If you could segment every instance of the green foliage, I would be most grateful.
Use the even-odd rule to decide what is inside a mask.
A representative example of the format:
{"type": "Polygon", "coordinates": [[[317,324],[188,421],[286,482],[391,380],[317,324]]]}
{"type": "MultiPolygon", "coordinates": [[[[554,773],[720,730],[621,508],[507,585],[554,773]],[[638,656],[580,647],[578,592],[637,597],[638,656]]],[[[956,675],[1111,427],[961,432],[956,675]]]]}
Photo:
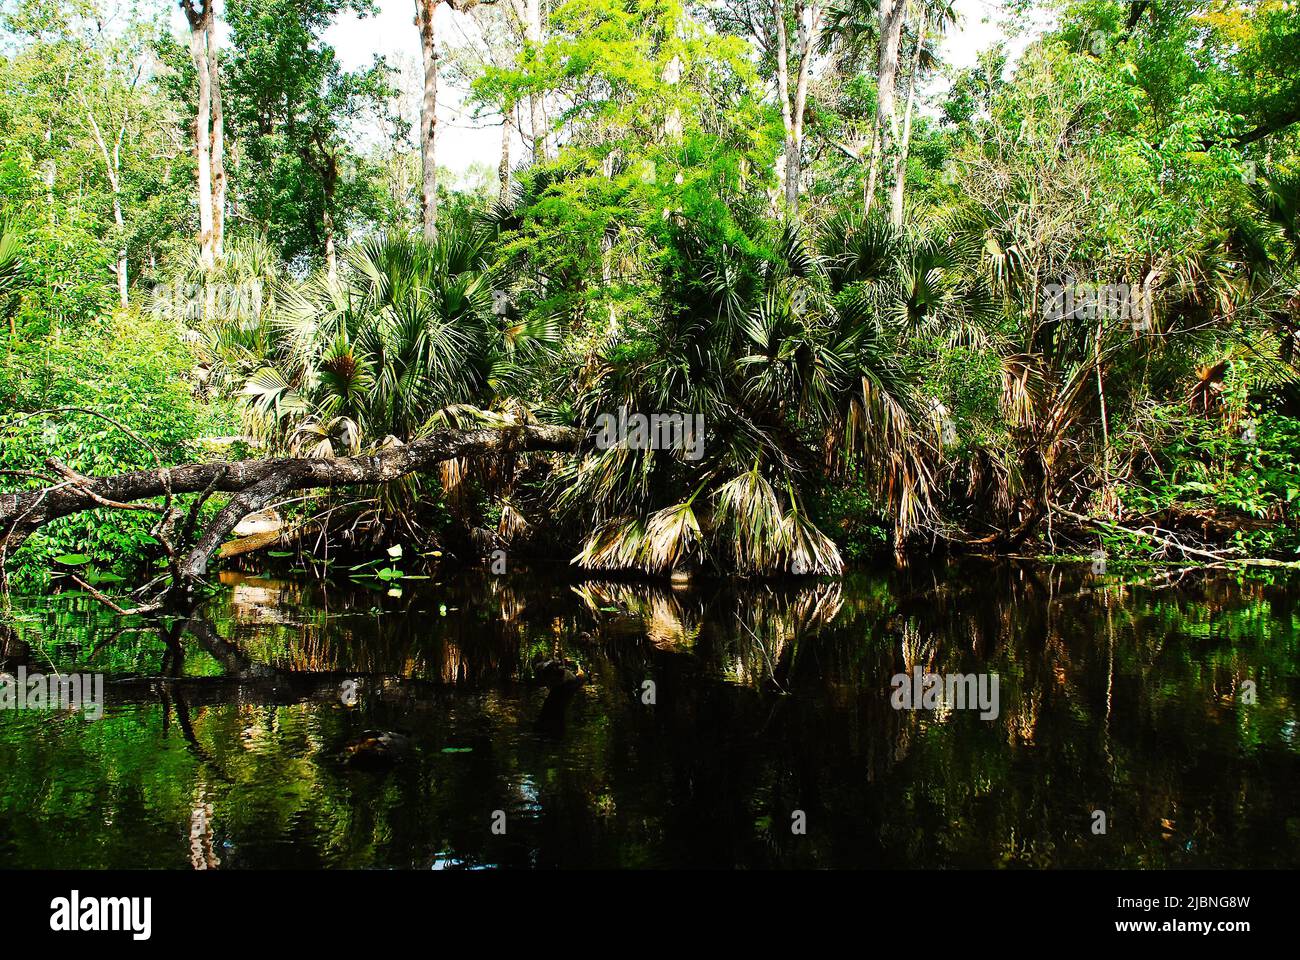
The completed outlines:
{"type": "Polygon", "coordinates": [[[332,47],[321,38],[333,18],[343,12],[372,13],[371,0],[230,0],[224,12],[231,29],[232,54],[228,62],[229,118],[242,151],[236,176],[248,217],[290,261],[320,262],[328,240],[338,241],[390,209],[374,159],[351,146],[362,121],[376,114],[388,132],[401,129],[387,108],[394,95],[388,65],[379,57],[367,70],[344,71],[332,47]]]}
{"type": "Polygon", "coordinates": [[[1160,407],[1150,411],[1150,433],[1165,440],[1152,453],[1153,461],[1143,475],[1144,482],[1124,486],[1121,499],[1133,512],[1154,513],[1171,508],[1239,514],[1263,522],[1244,526],[1233,535],[1234,542],[1254,555],[1293,555],[1300,553],[1300,536],[1293,504],[1300,495],[1300,420],[1253,404],[1243,417],[1221,418],[1188,412],[1185,407],[1160,407]]]}
{"type": "MultiPolygon", "coordinates": [[[[1018,545],[1058,505],[1117,521],[1136,512],[1206,512],[1245,549],[1290,555],[1300,301],[1300,11],[1282,0],[1254,4],[1074,0],[1013,59],[1003,45],[935,89],[952,3],[906,4],[894,87],[896,120],[912,132],[905,166],[891,143],[872,160],[879,97],[879,9],[870,0],[835,0],[806,37],[797,7],[728,0],[571,0],[547,5],[539,37],[514,5],[476,5],[477,41],[440,39],[444,78],[468,84],[478,117],[505,117],[505,166],[439,177],[440,238],[412,240],[419,204],[419,156],[383,60],[347,71],[325,37],[340,17],[373,13],[369,0],[230,0],[220,58],[230,187],[225,256],[197,264],[190,128],[198,81],[182,38],[151,12],[134,11],[110,30],[93,0],[11,3],[3,12],[11,44],[0,59],[0,315],[10,410],[77,404],[161,429],[160,457],[193,454],[187,443],[226,403],[242,407],[237,447],[319,457],[407,442],[438,426],[549,422],[594,429],[602,413],[703,415],[708,443],[699,461],[662,450],[458,461],[439,471],[439,488],[410,477],[360,502],[376,502],[375,544],[449,534],[458,523],[464,545],[539,544],[588,566],[666,572],[705,566],[736,572],[838,572],[842,558],[938,538],[1018,545]],[[1075,308],[1057,317],[1045,309],[1045,290],[1079,285],[1132,285],[1150,312],[1138,323],[1075,308]],[[772,90],[799,82],[800,47],[816,48],[803,116],[782,116],[772,90]],[[797,118],[802,179],[791,207],[780,189],[797,118]],[[173,400],[191,363],[173,330],[195,338],[194,392],[173,400]],[[148,349],[129,359],[113,339],[126,323],[148,349]],[[886,208],[897,165],[908,201],[900,218],[886,208]],[[112,284],[124,255],[131,307],[123,311],[112,284]],[[108,355],[113,375],[80,375],[108,355]]],[[[73,542],[70,521],[27,547],[97,563],[143,553],[138,515],[101,522],[135,532],[100,548],[73,542]]],[[[86,469],[99,471],[137,462],[104,438],[86,469]]],[[[36,448],[6,447],[10,463],[40,463],[36,448]]]]}
{"type": "MultiPolygon", "coordinates": [[[[0,470],[48,473],[43,460],[53,456],[80,474],[101,475],[194,459],[199,451],[193,441],[208,432],[226,432],[229,426],[218,410],[197,403],[189,378],[195,359],[172,325],[138,316],[122,316],[104,328],[35,345],[18,344],[0,355],[0,408],[9,411],[0,441],[0,470]],[[94,414],[102,414],[136,433],[148,449],[117,426],[94,414]]],[[[85,555],[98,570],[124,569],[157,555],[148,532],[156,516],[140,511],[102,510],[75,515],[43,526],[28,539],[9,567],[24,577],[35,577],[59,555],[85,555]]],[[[6,489],[30,489],[48,482],[35,477],[6,477],[6,489]]]]}

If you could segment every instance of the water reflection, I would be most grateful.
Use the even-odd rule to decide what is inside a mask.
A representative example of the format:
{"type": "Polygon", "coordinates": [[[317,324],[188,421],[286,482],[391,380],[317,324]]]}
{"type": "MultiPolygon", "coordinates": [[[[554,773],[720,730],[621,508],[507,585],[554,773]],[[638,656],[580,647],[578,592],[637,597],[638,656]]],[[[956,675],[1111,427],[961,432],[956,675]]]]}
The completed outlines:
{"type": "Polygon", "coordinates": [[[106,718],[0,712],[0,866],[337,867],[468,868],[482,866],[1294,866],[1299,860],[1296,583],[1208,576],[1095,577],[1083,568],[983,564],[899,571],[801,587],[730,583],[683,586],[570,579],[564,571],[405,582],[397,596],[355,585],[224,574],[225,591],[191,617],[154,625],[116,618],[85,596],[18,601],[0,641],[4,667],[108,673],[106,718]],[[917,668],[934,673],[997,673],[1001,704],[995,721],[964,710],[898,711],[890,705],[890,677],[917,668]],[[365,770],[345,759],[377,731],[409,739],[410,754],[365,770]],[[1091,811],[1107,812],[1108,834],[1091,833],[1091,811]],[[793,811],[807,814],[807,835],[790,832],[793,811]],[[494,811],[504,812],[505,834],[492,832],[494,811]],[[1253,682],[1255,704],[1240,695],[1253,682]]]}

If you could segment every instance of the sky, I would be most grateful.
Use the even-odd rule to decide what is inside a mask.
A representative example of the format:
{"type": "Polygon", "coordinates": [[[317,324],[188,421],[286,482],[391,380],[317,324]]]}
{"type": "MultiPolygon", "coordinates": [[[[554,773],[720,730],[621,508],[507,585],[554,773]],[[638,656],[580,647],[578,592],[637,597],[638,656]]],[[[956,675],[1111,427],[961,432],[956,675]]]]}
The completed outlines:
{"type": "MultiPolygon", "coordinates": [[[[377,0],[378,14],[365,18],[349,15],[334,22],[324,39],[334,47],[343,65],[350,69],[365,67],[379,53],[406,74],[402,86],[414,92],[418,89],[420,55],[418,33],[414,25],[414,0],[377,0]]],[[[440,87],[438,162],[458,174],[477,164],[495,168],[500,155],[500,127],[490,116],[478,121],[462,108],[463,89],[442,78],[440,87]]],[[[973,66],[978,53],[1007,37],[1002,24],[1007,18],[1004,0],[955,0],[961,22],[946,35],[942,49],[943,61],[958,67],[973,66]]],[[[473,28],[470,18],[452,11],[448,4],[439,4],[436,25],[441,44],[459,44],[473,28]]],[[[1008,39],[1013,58],[1028,42],[1026,35],[1008,39]]],[[[179,31],[184,25],[178,9],[173,18],[179,31]]],[[[511,151],[518,157],[523,145],[517,142],[511,151]]],[[[409,105],[413,115],[418,106],[414,98],[409,105]]]]}

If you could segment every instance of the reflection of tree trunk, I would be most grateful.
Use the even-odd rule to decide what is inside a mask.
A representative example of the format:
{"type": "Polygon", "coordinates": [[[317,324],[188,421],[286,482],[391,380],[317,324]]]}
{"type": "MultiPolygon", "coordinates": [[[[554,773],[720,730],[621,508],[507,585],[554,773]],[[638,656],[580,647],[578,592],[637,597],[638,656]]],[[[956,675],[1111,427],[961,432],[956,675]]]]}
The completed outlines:
{"type": "Polygon", "coordinates": [[[196,792],[195,804],[191,813],[190,844],[191,866],[196,870],[204,870],[215,869],[221,862],[214,849],[214,833],[212,824],[214,809],[212,802],[208,799],[206,787],[200,784],[196,792]]]}

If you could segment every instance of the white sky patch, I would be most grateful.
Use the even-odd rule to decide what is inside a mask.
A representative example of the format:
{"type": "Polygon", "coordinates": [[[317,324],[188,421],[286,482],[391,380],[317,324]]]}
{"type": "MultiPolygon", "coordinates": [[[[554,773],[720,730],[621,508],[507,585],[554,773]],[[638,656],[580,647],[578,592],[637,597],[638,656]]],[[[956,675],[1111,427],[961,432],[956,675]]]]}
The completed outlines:
{"type": "MultiPolygon", "coordinates": [[[[363,69],[371,64],[375,55],[383,55],[399,72],[394,83],[403,90],[402,116],[418,125],[422,67],[419,34],[414,22],[415,0],[379,0],[377,15],[364,18],[351,15],[337,19],[325,33],[325,41],[334,46],[341,63],[346,69],[363,69]]],[[[465,87],[440,74],[438,94],[438,164],[460,174],[473,164],[487,165],[495,169],[500,157],[500,117],[486,114],[479,119],[464,107],[465,87]]],[[[440,48],[462,44],[479,34],[471,17],[453,11],[448,4],[438,4],[435,25],[440,48]]],[[[516,159],[521,156],[523,142],[516,136],[511,155],[516,159]]]]}
{"type": "MultiPolygon", "coordinates": [[[[378,0],[376,15],[364,18],[349,14],[336,20],[324,34],[324,40],[334,47],[344,69],[355,70],[368,67],[378,53],[399,71],[395,83],[403,90],[402,113],[410,122],[418,119],[420,80],[420,53],[418,32],[414,24],[414,0],[378,0]]],[[[961,21],[945,35],[941,48],[942,60],[959,69],[975,65],[978,53],[1006,39],[1012,62],[1051,21],[1051,13],[1039,10],[1035,12],[1036,22],[1029,24],[1008,24],[1005,0],[955,0],[961,21]]],[[[475,165],[495,168],[500,156],[500,118],[489,115],[477,118],[464,108],[465,87],[442,75],[439,85],[438,164],[458,174],[475,165]]],[[[447,4],[438,4],[436,25],[440,46],[459,45],[478,33],[471,17],[454,12],[447,4]]],[[[185,36],[185,24],[182,14],[173,6],[171,19],[178,36],[185,36]]],[[[517,135],[512,146],[512,157],[519,158],[525,151],[517,135]]],[[[224,24],[218,35],[223,46],[228,46],[229,36],[224,24]]],[[[935,89],[942,90],[946,84],[940,80],[935,89]]]]}

